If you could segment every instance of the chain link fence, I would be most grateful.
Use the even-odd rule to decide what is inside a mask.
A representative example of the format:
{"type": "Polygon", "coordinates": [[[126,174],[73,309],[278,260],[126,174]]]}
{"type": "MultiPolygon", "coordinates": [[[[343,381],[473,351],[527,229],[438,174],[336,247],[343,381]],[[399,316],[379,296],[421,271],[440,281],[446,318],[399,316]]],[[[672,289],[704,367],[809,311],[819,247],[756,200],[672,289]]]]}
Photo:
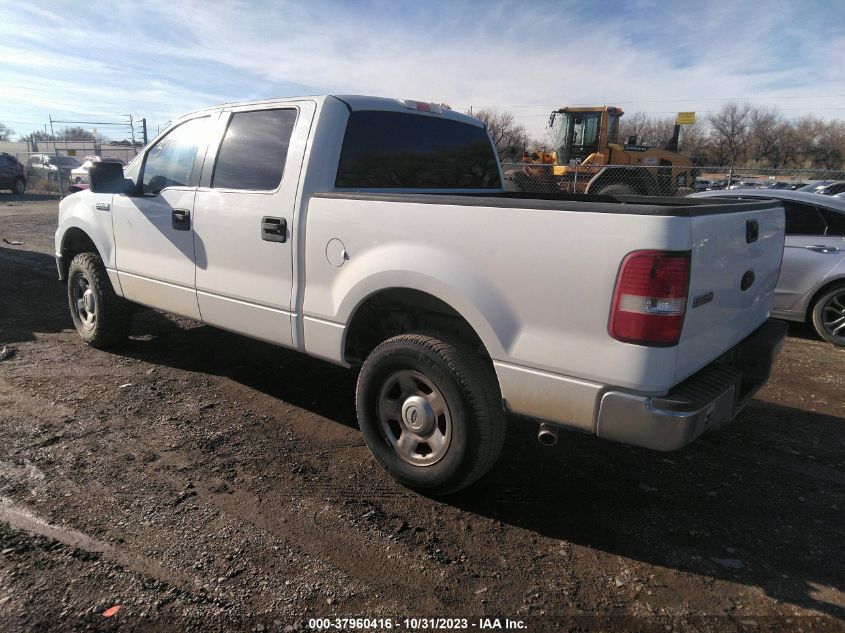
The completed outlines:
{"type": "Polygon", "coordinates": [[[63,146],[65,142],[39,142],[39,151],[2,151],[11,156],[23,165],[27,184],[26,188],[29,193],[44,193],[62,195],[69,193],[74,185],[88,182],[87,169],[94,159],[128,164],[141,149],[140,147],[102,145],[94,148],[89,140],[87,146],[69,150],[63,146]]]}
{"type": "Polygon", "coordinates": [[[802,169],[784,169],[689,166],[683,167],[656,165],[571,165],[563,166],[546,163],[502,163],[506,191],[551,194],[555,193],[613,195],[682,196],[698,191],[734,188],[765,188],[796,189],[813,181],[845,181],[845,171],[802,169]]]}

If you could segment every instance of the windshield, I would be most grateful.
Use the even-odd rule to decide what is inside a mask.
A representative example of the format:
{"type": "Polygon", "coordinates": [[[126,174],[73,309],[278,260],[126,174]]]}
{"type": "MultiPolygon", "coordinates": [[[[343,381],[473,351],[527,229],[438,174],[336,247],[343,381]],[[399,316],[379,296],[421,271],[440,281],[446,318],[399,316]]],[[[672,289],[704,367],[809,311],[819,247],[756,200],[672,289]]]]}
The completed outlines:
{"type": "Polygon", "coordinates": [[[571,161],[577,159],[584,160],[589,155],[598,151],[600,113],[565,113],[562,117],[561,123],[557,133],[555,145],[557,152],[558,164],[567,164],[571,161]]]}

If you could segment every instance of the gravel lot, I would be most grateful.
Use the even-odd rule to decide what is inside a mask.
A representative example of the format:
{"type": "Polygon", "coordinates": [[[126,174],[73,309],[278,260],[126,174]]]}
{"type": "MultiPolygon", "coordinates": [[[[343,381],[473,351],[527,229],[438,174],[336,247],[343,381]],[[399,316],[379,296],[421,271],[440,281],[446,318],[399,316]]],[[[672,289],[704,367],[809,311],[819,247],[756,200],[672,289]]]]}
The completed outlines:
{"type": "Polygon", "coordinates": [[[300,630],[314,617],[466,617],[477,630],[486,616],[521,620],[528,630],[845,630],[845,495],[845,351],[820,342],[806,327],[794,327],[769,384],[734,424],[711,433],[682,451],[663,455],[567,432],[552,450],[535,442],[536,425],[512,419],[505,454],[493,472],[478,485],[447,500],[425,498],[396,486],[372,460],[356,428],[351,371],[149,310],[138,315],[130,342],[110,354],[86,347],[74,333],[52,257],[57,200],[0,194],[0,343],[15,353],[0,362],[0,624],[4,631],[85,629],[300,630]]]}

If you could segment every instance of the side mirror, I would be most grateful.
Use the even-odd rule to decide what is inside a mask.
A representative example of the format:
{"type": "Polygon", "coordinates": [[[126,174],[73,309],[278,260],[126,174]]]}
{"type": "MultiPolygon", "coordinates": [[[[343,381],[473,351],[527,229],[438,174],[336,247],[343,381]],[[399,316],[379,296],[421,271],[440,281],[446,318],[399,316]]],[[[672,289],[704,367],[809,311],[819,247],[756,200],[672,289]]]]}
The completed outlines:
{"type": "Polygon", "coordinates": [[[131,180],[124,178],[123,170],[123,166],[118,163],[99,162],[92,165],[89,171],[89,190],[95,193],[119,193],[130,194],[134,192],[135,188],[135,183],[131,180]]]}

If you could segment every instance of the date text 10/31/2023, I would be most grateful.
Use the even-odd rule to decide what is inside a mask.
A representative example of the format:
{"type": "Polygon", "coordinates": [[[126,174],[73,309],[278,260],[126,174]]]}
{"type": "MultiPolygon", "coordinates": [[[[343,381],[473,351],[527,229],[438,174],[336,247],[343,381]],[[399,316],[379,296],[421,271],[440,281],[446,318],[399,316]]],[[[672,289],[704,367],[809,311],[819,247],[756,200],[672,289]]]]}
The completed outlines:
{"type": "Polygon", "coordinates": [[[313,618],[308,621],[309,628],[313,630],[389,630],[396,629],[412,631],[435,630],[526,630],[526,623],[521,620],[513,620],[506,618],[481,618],[474,620],[466,618],[404,618],[400,619],[386,618],[313,618]]]}

